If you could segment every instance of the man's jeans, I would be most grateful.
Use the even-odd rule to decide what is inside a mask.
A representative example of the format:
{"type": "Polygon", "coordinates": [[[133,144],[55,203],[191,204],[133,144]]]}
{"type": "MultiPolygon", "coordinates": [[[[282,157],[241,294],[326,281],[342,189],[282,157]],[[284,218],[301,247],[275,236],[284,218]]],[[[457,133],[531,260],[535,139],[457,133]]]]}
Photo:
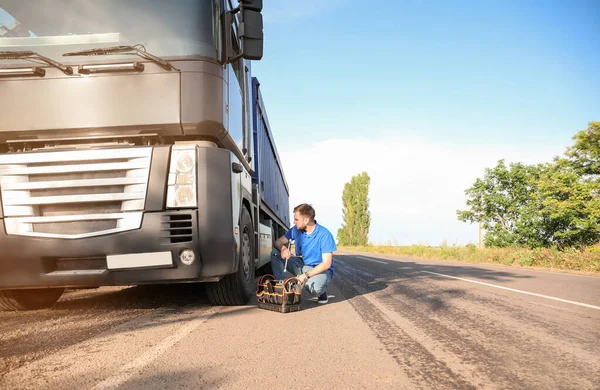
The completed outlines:
{"type": "MultiPolygon", "coordinates": [[[[272,268],[274,276],[277,280],[284,280],[289,277],[297,276],[314,268],[313,266],[304,265],[302,258],[292,256],[287,263],[287,272],[284,273],[285,260],[281,257],[280,252],[274,249],[272,253],[271,260],[272,268]]],[[[318,296],[327,291],[327,286],[333,276],[331,270],[328,270],[323,273],[313,276],[305,282],[305,288],[312,296],[318,296]]]]}

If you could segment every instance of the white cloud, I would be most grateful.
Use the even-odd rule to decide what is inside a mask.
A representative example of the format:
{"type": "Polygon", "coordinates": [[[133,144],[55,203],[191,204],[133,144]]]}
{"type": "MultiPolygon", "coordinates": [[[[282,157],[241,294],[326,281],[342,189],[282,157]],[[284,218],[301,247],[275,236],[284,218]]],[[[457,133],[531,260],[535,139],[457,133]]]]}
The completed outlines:
{"type": "Polygon", "coordinates": [[[342,206],[341,197],[344,185],[354,175],[366,170],[371,178],[370,195],[371,225],[370,240],[375,243],[393,242],[404,245],[420,243],[438,245],[444,240],[461,245],[477,241],[477,227],[457,221],[456,210],[466,208],[464,190],[471,186],[475,179],[482,176],[485,168],[494,166],[499,159],[529,163],[549,162],[552,157],[563,152],[563,146],[528,146],[500,145],[481,147],[472,147],[438,144],[413,138],[352,138],[326,141],[311,145],[299,145],[293,148],[284,147],[280,149],[286,176],[290,189],[290,207],[305,202],[312,203],[316,210],[318,222],[329,228],[335,236],[342,223],[342,206]]]}

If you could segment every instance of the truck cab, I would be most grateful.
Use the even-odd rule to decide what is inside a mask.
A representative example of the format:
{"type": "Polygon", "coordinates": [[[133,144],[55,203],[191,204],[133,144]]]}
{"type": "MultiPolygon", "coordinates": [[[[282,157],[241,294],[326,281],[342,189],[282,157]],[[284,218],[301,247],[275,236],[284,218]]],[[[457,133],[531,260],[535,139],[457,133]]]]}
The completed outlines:
{"type": "Polygon", "coordinates": [[[230,0],[115,0],[91,1],[50,0],[0,0],[0,246],[0,308],[11,310],[37,309],[54,304],[66,288],[125,285],[203,282],[214,305],[244,305],[254,291],[256,270],[269,263],[272,241],[289,227],[289,192],[260,91],[260,83],[251,75],[251,62],[263,57],[262,0],[242,0],[236,5],[230,0]]]}

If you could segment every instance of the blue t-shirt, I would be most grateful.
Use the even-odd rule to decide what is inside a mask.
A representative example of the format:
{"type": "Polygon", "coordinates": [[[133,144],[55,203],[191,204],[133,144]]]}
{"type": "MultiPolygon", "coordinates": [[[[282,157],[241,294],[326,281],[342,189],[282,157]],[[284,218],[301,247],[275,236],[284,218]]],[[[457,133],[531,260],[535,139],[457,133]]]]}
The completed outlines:
{"type": "MultiPolygon", "coordinates": [[[[333,237],[329,230],[322,226],[316,223],[315,229],[309,234],[305,231],[300,231],[294,226],[284,235],[288,240],[295,241],[295,247],[296,255],[303,257],[304,264],[314,267],[322,263],[322,254],[335,252],[337,248],[333,237]]],[[[330,269],[333,275],[334,268],[333,259],[330,269]]]]}

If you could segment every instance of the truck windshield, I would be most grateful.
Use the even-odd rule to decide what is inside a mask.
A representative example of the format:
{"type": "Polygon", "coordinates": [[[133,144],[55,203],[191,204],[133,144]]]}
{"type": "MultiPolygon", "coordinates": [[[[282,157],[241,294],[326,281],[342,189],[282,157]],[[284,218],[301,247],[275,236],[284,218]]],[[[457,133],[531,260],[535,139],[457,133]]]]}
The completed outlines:
{"type": "MultiPolygon", "coordinates": [[[[150,53],[163,58],[170,58],[190,56],[201,56],[213,58],[217,57],[215,14],[212,0],[11,0],[0,0],[0,51],[34,51],[42,55],[64,62],[89,62],[106,60],[106,57],[62,57],[62,53],[80,51],[98,47],[142,44],[150,53]]],[[[1,66],[7,63],[24,61],[19,59],[2,60],[1,66]]]]}

